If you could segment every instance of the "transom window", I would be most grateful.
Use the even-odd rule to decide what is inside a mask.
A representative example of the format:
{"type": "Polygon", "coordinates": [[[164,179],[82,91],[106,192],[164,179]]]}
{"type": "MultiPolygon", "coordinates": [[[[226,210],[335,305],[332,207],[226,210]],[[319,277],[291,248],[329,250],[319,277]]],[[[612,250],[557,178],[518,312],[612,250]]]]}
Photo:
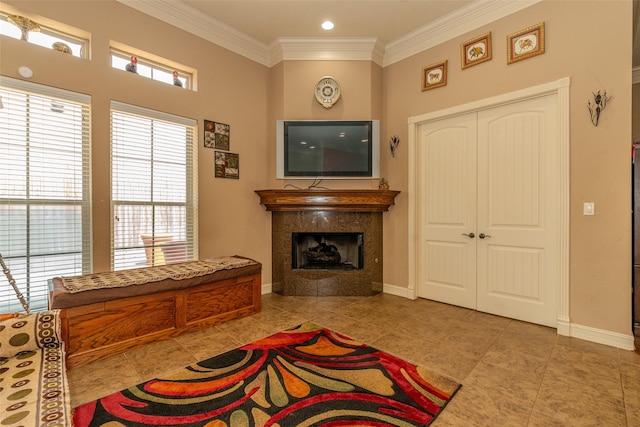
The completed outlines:
{"type": "Polygon", "coordinates": [[[196,153],[194,149],[197,121],[112,101],[111,108],[112,233],[112,270],[119,270],[189,261],[196,258],[196,221],[195,217],[196,195],[196,153]]]}
{"type": "Polygon", "coordinates": [[[121,70],[129,70],[134,57],[135,60],[136,73],[141,76],[155,80],[166,84],[177,85],[176,78],[179,82],[179,86],[192,90],[192,74],[185,71],[162,64],[139,55],[135,55],[111,48],[112,67],[121,70]]]}
{"type": "Polygon", "coordinates": [[[0,34],[19,40],[21,39],[33,44],[47,48],[61,51],[77,57],[88,58],[88,49],[89,41],[41,24],[24,17],[0,12],[0,34]]]}
{"type": "MultiPolygon", "coordinates": [[[[88,96],[6,77],[0,76],[0,171],[0,251],[21,292],[33,311],[46,309],[48,304],[48,281],[54,277],[86,274],[91,272],[90,157],[90,100],[88,96]]],[[[0,287],[0,312],[14,312],[23,309],[8,283],[2,276],[0,287]]]]}

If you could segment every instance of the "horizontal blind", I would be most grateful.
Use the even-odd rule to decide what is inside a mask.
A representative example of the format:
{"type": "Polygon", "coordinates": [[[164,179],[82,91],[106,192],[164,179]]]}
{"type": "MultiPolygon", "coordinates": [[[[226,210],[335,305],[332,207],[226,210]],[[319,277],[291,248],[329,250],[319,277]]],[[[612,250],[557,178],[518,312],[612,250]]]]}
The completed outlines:
{"type": "Polygon", "coordinates": [[[195,154],[194,145],[197,121],[190,119],[113,101],[111,106],[112,240],[112,265],[114,270],[169,264],[196,259],[196,213],[195,154]]]}
{"type": "MultiPolygon", "coordinates": [[[[46,309],[48,305],[48,281],[54,277],[85,274],[91,272],[90,157],[90,100],[88,96],[2,76],[0,80],[0,93],[2,104],[0,111],[0,221],[0,251],[18,287],[33,311],[46,309]]],[[[22,307],[8,282],[0,279],[0,312],[22,311],[22,307]]]]}

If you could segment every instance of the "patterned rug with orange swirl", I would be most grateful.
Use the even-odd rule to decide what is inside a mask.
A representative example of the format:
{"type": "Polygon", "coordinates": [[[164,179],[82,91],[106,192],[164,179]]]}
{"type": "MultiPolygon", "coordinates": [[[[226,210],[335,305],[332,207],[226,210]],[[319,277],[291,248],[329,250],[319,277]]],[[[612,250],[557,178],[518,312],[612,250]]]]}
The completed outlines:
{"type": "Polygon", "coordinates": [[[76,408],[74,414],[74,426],[199,426],[204,427],[251,426],[429,426],[461,386],[457,382],[315,324],[306,323],[174,372],[102,398],[76,408]]]}

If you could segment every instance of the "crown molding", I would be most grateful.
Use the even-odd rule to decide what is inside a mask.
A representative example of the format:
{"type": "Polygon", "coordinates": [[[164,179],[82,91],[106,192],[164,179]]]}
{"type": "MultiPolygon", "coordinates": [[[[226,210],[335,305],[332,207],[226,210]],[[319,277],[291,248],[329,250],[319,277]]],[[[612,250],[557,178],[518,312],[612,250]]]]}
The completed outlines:
{"type": "Polygon", "coordinates": [[[271,45],[270,54],[272,66],[283,60],[338,60],[371,61],[382,66],[384,54],[384,45],[376,38],[280,38],[271,45]]]}
{"type": "Polygon", "coordinates": [[[370,60],[383,67],[390,65],[468,32],[536,4],[544,0],[478,0],[465,7],[445,16],[434,22],[386,44],[374,38],[280,38],[269,46],[213,18],[203,15],[193,8],[183,3],[169,0],[115,0],[120,3],[202,38],[265,66],[270,67],[284,60],[370,60]]]}
{"type": "Polygon", "coordinates": [[[478,0],[435,21],[430,24],[388,43],[386,49],[383,66],[387,66],[438,45],[475,29],[539,3],[543,0],[507,1],[502,0],[478,0]]]}
{"type": "Polygon", "coordinates": [[[270,60],[267,46],[226,24],[213,18],[203,15],[193,8],[183,3],[169,0],[115,0],[120,3],[188,32],[263,65],[270,66],[270,60]]]}

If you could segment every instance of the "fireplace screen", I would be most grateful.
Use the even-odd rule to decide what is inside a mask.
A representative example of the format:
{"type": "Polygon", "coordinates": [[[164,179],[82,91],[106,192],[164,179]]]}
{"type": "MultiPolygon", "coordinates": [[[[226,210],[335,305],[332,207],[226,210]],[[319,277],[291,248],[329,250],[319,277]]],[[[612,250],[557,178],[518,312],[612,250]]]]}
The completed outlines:
{"type": "Polygon", "coordinates": [[[348,270],[362,270],[364,262],[364,233],[302,233],[292,233],[292,269],[325,269],[348,270]]]}

